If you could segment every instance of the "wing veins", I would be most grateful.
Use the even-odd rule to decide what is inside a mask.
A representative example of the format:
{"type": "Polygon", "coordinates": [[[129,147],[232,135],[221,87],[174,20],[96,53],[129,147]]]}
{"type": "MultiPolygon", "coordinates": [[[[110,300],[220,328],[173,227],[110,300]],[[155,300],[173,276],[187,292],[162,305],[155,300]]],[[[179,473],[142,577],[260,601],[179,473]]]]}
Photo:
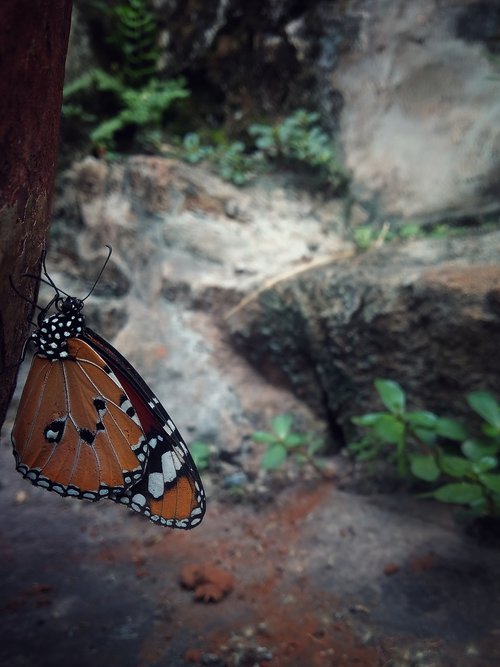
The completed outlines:
{"type": "MultiPolygon", "coordinates": [[[[77,359],[77,363],[80,369],[87,379],[89,383],[95,390],[100,397],[102,395],[97,386],[93,381],[84,367],[83,363],[89,364],[104,373],[101,367],[89,360],[85,360],[77,359]]],[[[106,429],[104,431],[107,443],[112,452],[117,464],[120,466],[120,461],[118,455],[106,429]]],[[[128,440],[122,429],[113,415],[108,410],[108,415],[111,420],[125,441],[128,442],[128,440]]],[[[101,397],[108,403],[120,410],[126,415],[126,414],[117,403],[107,397],[101,397]]],[[[100,461],[97,452],[95,452],[93,443],[91,446],[97,458],[99,470],[101,470],[100,461]]],[[[119,388],[126,394],[125,390],[119,384],[119,388]]],[[[109,377],[107,373],[105,377],[109,377]]],[[[142,425],[141,427],[140,426],[142,432],[142,425]]]]}

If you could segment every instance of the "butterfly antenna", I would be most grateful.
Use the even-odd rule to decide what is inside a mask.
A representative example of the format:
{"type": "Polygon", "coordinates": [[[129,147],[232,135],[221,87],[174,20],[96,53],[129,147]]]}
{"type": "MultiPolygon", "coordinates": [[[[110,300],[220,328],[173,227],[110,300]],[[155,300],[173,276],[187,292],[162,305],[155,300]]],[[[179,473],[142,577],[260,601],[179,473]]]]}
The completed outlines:
{"type": "Polygon", "coordinates": [[[42,252],[42,262],[43,272],[46,278],[46,280],[42,279],[44,278],[39,278],[40,282],[44,282],[52,287],[55,291],[57,293],[63,290],[59,290],[52,279],[48,272],[46,265],[46,253],[45,248],[42,252]]]}
{"type": "Polygon", "coordinates": [[[108,263],[112,253],[112,247],[106,243],[106,247],[108,248],[108,255],[96,279],[95,280],[93,285],[89,292],[82,300],[83,301],[84,301],[91,295],[99,281],[108,263]]]}

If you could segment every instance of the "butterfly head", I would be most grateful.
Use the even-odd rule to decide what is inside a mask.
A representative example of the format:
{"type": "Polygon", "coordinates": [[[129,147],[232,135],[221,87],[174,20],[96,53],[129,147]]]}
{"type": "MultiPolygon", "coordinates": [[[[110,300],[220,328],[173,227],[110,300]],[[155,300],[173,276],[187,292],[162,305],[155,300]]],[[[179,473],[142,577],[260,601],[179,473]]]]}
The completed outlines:
{"type": "Polygon", "coordinates": [[[85,320],[81,312],[84,305],[83,300],[69,296],[65,298],[59,297],[55,300],[56,314],[41,319],[39,328],[34,331],[30,339],[36,346],[38,355],[47,357],[54,360],[68,357],[67,346],[67,339],[80,337],[85,329],[85,320]]]}
{"type": "Polygon", "coordinates": [[[56,308],[58,312],[64,314],[68,316],[75,315],[79,315],[84,305],[84,301],[75,297],[68,296],[65,298],[59,297],[56,301],[56,308]]]}

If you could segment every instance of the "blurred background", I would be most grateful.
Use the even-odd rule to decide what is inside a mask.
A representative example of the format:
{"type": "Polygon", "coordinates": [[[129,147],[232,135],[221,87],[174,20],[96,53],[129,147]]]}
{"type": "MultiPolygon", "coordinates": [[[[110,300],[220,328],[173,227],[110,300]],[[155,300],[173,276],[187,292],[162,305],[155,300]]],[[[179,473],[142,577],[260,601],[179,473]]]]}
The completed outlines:
{"type": "MultiPolygon", "coordinates": [[[[468,0],[337,0],[198,3],[194,0],[83,0],[74,4],[62,113],[60,154],[47,259],[50,276],[63,291],[82,298],[92,286],[111,244],[114,253],[85,308],[87,324],[114,345],[136,367],[167,408],[190,446],[206,487],[208,510],[201,527],[187,533],[160,528],[112,503],[86,504],[30,486],[14,472],[9,435],[27,368],[23,367],[2,438],[2,534],[3,606],[0,656],[11,666],[75,664],[153,667],[195,664],[222,666],[437,666],[492,667],[500,664],[499,584],[500,442],[500,2],[468,0]]],[[[42,285],[40,303],[49,302],[52,292],[42,285]]]]}

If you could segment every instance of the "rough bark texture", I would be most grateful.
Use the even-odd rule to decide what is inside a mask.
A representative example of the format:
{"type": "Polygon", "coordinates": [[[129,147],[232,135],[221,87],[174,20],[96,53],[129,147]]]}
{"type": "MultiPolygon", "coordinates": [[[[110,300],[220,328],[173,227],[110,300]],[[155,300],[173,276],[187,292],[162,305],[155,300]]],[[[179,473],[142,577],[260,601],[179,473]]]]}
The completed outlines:
{"type": "Polygon", "coordinates": [[[19,358],[23,343],[27,336],[29,317],[32,306],[20,298],[11,288],[9,276],[26,298],[32,300],[38,291],[36,281],[21,277],[23,273],[36,274],[39,269],[41,254],[44,247],[49,223],[51,197],[57,159],[59,126],[65,61],[71,18],[71,0],[11,0],[0,4],[0,24],[2,28],[2,38],[0,44],[0,152],[2,156],[0,164],[0,367],[4,370],[0,387],[0,425],[3,421],[14,385],[16,373],[15,365],[19,358]]]}

